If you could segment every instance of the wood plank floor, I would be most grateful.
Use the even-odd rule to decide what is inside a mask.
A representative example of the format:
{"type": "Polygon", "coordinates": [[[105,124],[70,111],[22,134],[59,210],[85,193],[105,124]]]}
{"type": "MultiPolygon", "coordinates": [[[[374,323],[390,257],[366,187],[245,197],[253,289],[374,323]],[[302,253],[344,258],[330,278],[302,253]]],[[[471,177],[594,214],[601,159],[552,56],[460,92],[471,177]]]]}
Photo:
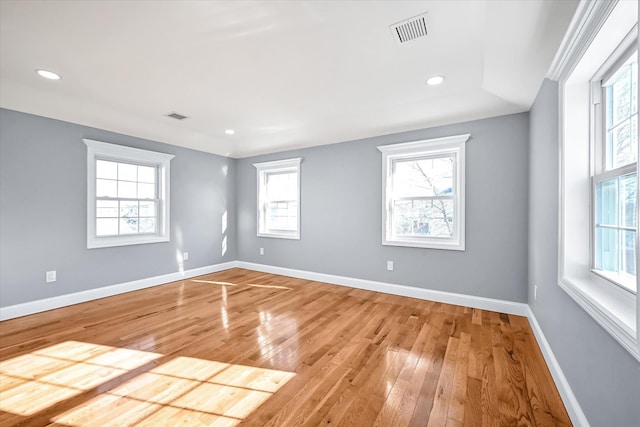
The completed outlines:
{"type": "Polygon", "coordinates": [[[371,426],[570,426],[570,422],[526,318],[238,269],[230,270],[16,319],[0,322],[0,425],[59,426],[188,425],[296,426],[301,425],[371,426]]]}

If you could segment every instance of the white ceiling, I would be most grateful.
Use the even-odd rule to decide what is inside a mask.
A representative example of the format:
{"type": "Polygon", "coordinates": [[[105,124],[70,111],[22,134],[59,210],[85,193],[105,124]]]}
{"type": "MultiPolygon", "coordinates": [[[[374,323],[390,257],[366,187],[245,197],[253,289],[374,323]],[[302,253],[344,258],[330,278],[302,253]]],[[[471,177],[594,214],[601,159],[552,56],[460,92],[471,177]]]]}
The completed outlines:
{"type": "Polygon", "coordinates": [[[245,2],[223,1],[26,1],[0,0],[0,107],[31,113],[227,156],[240,157],[337,142],[528,110],[548,69],[576,7],[578,1],[268,1],[245,2]],[[389,25],[427,11],[428,36],[399,46],[394,42],[389,25]],[[59,81],[47,81],[36,74],[34,69],[48,69],[63,76],[59,81]],[[424,81],[432,75],[446,75],[443,85],[428,87],[424,81]],[[165,116],[173,111],[190,117],[182,122],[165,116]],[[223,133],[228,127],[237,131],[232,137],[223,133]]]}

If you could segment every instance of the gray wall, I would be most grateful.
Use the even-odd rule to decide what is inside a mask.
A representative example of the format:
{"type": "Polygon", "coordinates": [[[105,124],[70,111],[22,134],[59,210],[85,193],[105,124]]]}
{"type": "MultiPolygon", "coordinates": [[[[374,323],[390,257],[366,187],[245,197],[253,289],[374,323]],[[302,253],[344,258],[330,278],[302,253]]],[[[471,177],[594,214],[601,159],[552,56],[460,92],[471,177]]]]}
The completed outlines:
{"type": "Polygon", "coordinates": [[[640,421],[640,364],[557,285],[559,171],[558,108],[558,84],[546,79],[530,112],[530,147],[529,274],[528,301],[583,410],[592,426],[615,427],[638,426],[640,421]],[[538,285],[537,301],[533,294],[533,285],[538,285]]]}
{"type": "Polygon", "coordinates": [[[0,304],[6,306],[179,271],[177,254],[188,250],[190,259],[183,264],[186,270],[236,259],[235,212],[235,160],[214,155],[64,122],[2,109],[0,115],[0,304]],[[87,204],[86,149],[83,138],[169,153],[176,156],[171,163],[171,242],[108,248],[86,249],[86,208],[87,204]],[[228,209],[228,253],[221,255],[221,215],[228,209]],[[46,270],[57,270],[57,282],[45,284],[46,270]]]}
{"type": "Polygon", "coordinates": [[[518,114],[343,143],[242,159],[237,161],[238,256],[239,260],[284,267],[520,302],[526,302],[527,257],[528,113],[518,114]],[[376,146],[458,134],[471,133],[472,137],[467,145],[466,194],[466,252],[387,246],[382,246],[381,193],[381,155],[376,146]],[[301,173],[301,241],[256,237],[256,170],[252,163],[302,156],[301,173]],[[386,260],[395,261],[395,271],[386,271],[386,260]],[[265,256],[258,255],[260,247],[265,248],[265,256]]]}

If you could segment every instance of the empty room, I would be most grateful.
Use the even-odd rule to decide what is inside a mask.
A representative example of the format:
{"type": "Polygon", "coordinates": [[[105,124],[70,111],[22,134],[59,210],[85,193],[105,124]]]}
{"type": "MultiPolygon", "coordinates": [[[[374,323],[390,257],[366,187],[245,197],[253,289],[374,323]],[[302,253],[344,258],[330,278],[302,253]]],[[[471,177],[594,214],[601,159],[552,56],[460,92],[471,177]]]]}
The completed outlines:
{"type": "Polygon", "coordinates": [[[0,426],[431,426],[523,426],[640,427],[640,299],[638,292],[638,2],[634,0],[458,0],[426,1],[0,0],[0,426]]]}

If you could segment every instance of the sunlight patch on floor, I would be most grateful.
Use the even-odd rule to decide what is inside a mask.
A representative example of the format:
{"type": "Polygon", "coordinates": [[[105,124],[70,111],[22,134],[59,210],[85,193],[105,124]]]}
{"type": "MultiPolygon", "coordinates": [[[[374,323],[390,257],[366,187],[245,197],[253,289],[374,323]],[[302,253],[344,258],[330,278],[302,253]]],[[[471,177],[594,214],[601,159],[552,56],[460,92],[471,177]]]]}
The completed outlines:
{"type": "Polygon", "coordinates": [[[237,286],[236,284],[228,282],[215,281],[201,280],[191,280],[191,282],[200,283],[216,284],[226,286],[237,286]]]}
{"type": "Polygon", "coordinates": [[[86,425],[86,420],[90,419],[101,426],[132,425],[175,425],[179,423],[195,424],[234,425],[241,421],[293,377],[294,373],[230,364],[187,357],[178,357],[134,378],[111,390],[55,418],[56,422],[72,426],[86,425]],[[103,413],[108,409],[109,414],[100,419],[95,419],[95,414],[103,413]],[[108,408],[118,406],[115,411],[108,408]]]}
{"type": "MultiPolygon", "coordinates": [[[[177,357],[134,377],[109,390],[81,403],[51,420],[65,426],[177,425],[236,425],[246,417],[291,379],[296,373],[219,362],[190,357],[177,357]]],[[[161,357],[161,354],[73,341],[69,341],[0,362],[0,384],[2,395],[0,410],[28,417],[44,409],[85,392],[94,390],[104,383],[161,357]]]]}
{"type": "Polygon", "coordinates": [[[110,380],[162,356],[155,353],[72,341],[68,341],[53,346],[0,362],[0,370],[2,389],[2,399],[0,399],[0,410],[26,416],[31,415],[52,405],[94,388],[110,380]]]}
{"type": "Polygon", "coordinates": [[[201,283],[215,284],[225,286],[245,286],[261,288],[280,289],[286,290],[290,290],[291,288],[285,286],[275,285],[249,284],[238,284],[227,282],[216,281],[200,280],[191,280],[192,282],[201,283]]]}

